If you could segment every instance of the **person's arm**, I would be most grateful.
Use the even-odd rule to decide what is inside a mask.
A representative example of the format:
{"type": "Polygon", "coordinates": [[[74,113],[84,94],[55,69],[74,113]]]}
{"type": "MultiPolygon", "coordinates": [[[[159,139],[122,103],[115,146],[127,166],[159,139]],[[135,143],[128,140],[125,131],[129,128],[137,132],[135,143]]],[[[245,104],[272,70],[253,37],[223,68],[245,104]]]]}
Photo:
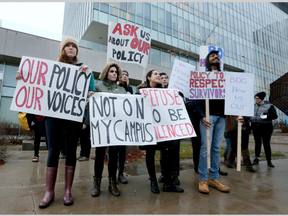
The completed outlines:
{"type": "Polygon", "coordinates": [[[273,120],[278,118],[278,115],[277,115],[275,107],[272,105],[271,105],[268,111],[268,113],[264,113],[262,114],[267,115],[267,120],[273,120]]]}

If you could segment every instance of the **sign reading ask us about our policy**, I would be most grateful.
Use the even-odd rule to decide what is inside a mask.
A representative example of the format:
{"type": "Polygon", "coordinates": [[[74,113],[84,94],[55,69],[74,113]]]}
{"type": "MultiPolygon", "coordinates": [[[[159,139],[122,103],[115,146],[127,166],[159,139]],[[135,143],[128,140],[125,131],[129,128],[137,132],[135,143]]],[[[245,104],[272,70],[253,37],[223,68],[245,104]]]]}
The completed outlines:
{"type": "Polygon", "coordinates": [[[89,84],[91,76],[91,71],[81,72],[78,71],[79,66],[74,66],[69,64],[48,60],[23,56],[20,63],[19,70],[22,76],[22,79],[17,81],[16,87],[10,109],[11,110],[52,117],[80,122],[82,122],[89,84]]]}

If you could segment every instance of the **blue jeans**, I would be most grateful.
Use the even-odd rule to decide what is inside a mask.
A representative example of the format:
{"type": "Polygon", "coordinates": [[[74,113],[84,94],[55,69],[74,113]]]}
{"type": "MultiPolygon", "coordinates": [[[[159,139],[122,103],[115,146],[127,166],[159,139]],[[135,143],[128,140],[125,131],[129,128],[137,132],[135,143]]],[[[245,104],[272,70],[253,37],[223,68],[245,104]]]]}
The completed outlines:
{"type": "Polygon", "coordinates": [[[224,154],[227,154],[229,149],[231,146],[231,142],[229,132],[225,132],[227,133],[224,133],[224,135],[226,142],[226,146],[224,152],[224,154]]]}
{"type": "MultiPolygon", "coordinates": [[[[212,123],[210,130],[210,161],[210,178],[213,179],[219,180],[219,175],[218,168],[219,170],[220,153],[220,149],[223,138],[223,136],[225,128],[225,117],[210,115],[210,120],[212,123]]],[[[200,124],[201,144],[200,154],[199,165],[198,169],[200,176],[200,180],[208,180],[207,161],[207,147],[206,128],[202,122],[202,120],[200,120],[200,124]]]]}

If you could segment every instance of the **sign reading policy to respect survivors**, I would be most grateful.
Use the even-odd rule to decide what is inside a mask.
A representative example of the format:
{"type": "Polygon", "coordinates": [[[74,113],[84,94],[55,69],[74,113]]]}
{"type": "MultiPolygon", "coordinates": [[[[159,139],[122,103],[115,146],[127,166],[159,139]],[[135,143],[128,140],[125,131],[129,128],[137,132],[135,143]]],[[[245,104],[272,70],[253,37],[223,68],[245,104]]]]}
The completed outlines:
{"type": "Polygon", "coordinates": [[[145,92],[148,94],[147,98],[149,98],[151,109],[153,121],[153,126],[155,131],[157,142],[180,139],[185,138],[191,137],[195,137],[196,135],[185,107],[183,98],[179,95],[179,91],[176,89],[166,89],[150,88],[148,89],[140,89],[140,93],[145,92]]]}
{"type": "Polygon", "coordinates": [[[203,72],[191,71],[190,74],[190,84],[189,99],[225,99],[225,77],[226,73],[222,72],[203,72]]]}
{"type": "Polygon", "coordinates": [[[242,73],[230,72],[226,72],[226,88],[225,111],[225,115],[251,116],[254,116],[254,74],[252,73],[242,73]]]}
{"type": "Polygon", "coordinates": [[[151,111],[149,104],[148,98],[144,98],[144,96],[138,95],[131,95],[104,93],[96,92],[89,100],[90,131],[91,133],[91,146],[94,147],[110,146],[125,145],[156,145],[155,133],[153,127],[151,111]]]}
{"type": "Polygon", "coordinates": [[[147,65],[149,54],[151,41],[151,37],[150,33],[134,25],[128,24],[117,23],[109,22],[108,36],[108,40],[107,57],[111,58],[118,61],[129,63],[133,63],[138,64],[145,68],[147,67],[147,65]]]}
{"type": "Polygon", "coordinates": [[[70,120],[80,122],[82,122],[87,95],[91,74],[91,72],[79,72],[78,70],[79,66],[75,66],[59,62],[48,60],[23,56],[20,63],[19,70],[22,76],[22,79],[17,81],[17,85],[15,91],[11,105],[10,110],[18,111],[70,120]]]}
{"type": "Polygon", "coordinates": [[[177,89],[184,94],[185,97],[189,98],[189,87],[190,73],[191,71],[195,71],[195,66],[179,60],[177,59],[175,59],[171,75],[169,82],[168,88],[171,89],[177,89]]]}

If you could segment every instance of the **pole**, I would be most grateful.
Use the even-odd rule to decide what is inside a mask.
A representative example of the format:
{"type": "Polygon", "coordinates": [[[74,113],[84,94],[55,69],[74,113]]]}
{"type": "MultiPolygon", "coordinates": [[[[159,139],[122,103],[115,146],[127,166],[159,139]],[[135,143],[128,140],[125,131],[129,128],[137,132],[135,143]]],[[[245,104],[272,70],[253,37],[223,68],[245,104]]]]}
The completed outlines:
{"type": "MultiPolygon", "coordinates": [[[[237,136],[238,134],[237,139],[237,171],[241,171],[241,144],[242,130],[242,126],[241,122],[238,121],[238,127],[237,136]]],[[[238,120],[240,118],[242,118],[242,116],[238,116],[238,120]]]]}
{"type": "MultiPolygon", "coordinates": [[[[207,168],[210,169],[210,128],[206,129],[207,145],[207,168]]],[[[210,122],[208,121],[210,121],[209,115],[210,117],[209,106],[209,99],[205,99],[206,111],[206,121],[210,122]]]]}
{"type": "Polygon", "coordinates": [[[146,70],[147,69],[143,67],[142,81],[142,84],[144,84],[145,80],[146,70]]]}

